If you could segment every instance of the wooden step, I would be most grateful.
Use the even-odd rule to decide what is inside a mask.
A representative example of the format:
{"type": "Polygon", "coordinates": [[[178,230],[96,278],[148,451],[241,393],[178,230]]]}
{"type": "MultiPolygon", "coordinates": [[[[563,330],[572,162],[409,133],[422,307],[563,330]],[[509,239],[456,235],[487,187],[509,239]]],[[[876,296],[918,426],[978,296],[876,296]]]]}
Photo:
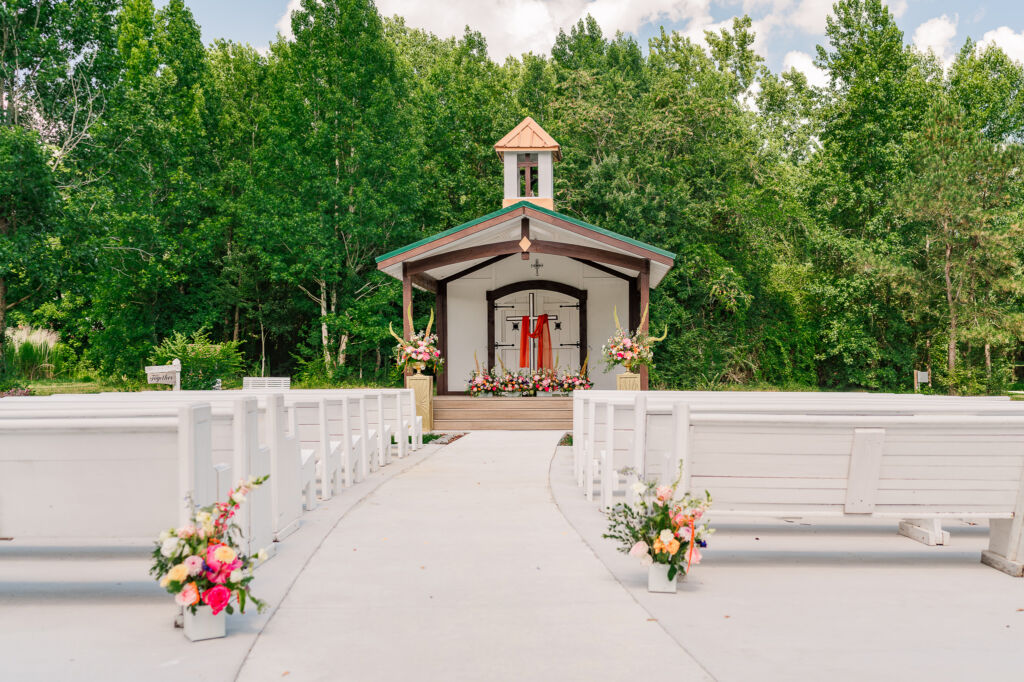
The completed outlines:
{"type": "Polygon", "coordinates": [[[514,397],[508,398],[453,396],[437,396],[434,401],[434,431],[494,430],[572,430],[573,400],[568,397],[514,397]]]}
{"type": "Polygon", "coordinates": [[[572,420],[547,420],[530,422],[514,420],[434,420],[434,430],[447,432],[458,431],[483,430],[543,430],[572,431],[572,420]]]}
{"type": "Polygon", "coordinates": [[[521,412],[506,410],[467,409],[456,409],[445,408],[434,410],[434,420],[483,419],[501,419],[529,421],[542,420],[572,420],[572,410],[525,411],[521,412]]]}

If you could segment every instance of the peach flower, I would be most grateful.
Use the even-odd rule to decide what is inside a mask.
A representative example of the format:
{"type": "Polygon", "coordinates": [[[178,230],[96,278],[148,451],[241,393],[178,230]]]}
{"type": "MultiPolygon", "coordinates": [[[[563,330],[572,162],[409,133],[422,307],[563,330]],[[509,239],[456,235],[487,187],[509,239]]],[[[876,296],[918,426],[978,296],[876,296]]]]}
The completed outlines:
{"type": "Polygon", "coordinates": [[[175,600],[178,605],[186,607],[196,604],[199,600],[199,592],[195,582],[188,582],[175,597],[175,600]]]}

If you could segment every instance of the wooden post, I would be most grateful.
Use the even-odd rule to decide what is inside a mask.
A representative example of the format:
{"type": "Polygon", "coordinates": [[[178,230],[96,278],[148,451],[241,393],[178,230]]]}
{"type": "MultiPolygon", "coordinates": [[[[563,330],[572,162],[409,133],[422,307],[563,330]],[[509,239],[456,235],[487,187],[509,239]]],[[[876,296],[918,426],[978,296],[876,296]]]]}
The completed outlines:
{"type": "Polygon", "coordinates": [[[438,347],[445,364],[437,374],[437,390],[439,395],[447,395],[448,389],[447,364],[448,360],[447,317],[447,283],[442,280],[438,282],[435,298],[435,306],[437,311],[436,324],[436,332],[438,336],[438,347]]]}
{"type": "Polygon", "coordinates": [[[588,319],[587,292],[583,291],[578,301],[579,305],[578,315],[579,329],[578,336],[579,344],[579,354],[578,358],[581,370],[582,364],[588,356],[588,337],[587,333],[588,319]]]}
{"type": "Polygon", "coordinates": [[[636,331],[639,325],[640,309],[639,286],[639,277],[632,277],[627,280],[628,294],[628,329],[631,331],[636,331]]]}
{"type": "MultiPolygon", "coordinates": [[[[638,274],[639,302],[640,315],[642,316],[640,323],[640,331],[645,332],[649,331],[650,315],[649,305],[650,283],[650,260],[645,260],[643,270],[638,274]]],[[[640,369],[641,381],[641,391],[647,391],[649,386],[649,377],[648,368],[645,366],[640,369]]]]}
{"type": "Polygon", "coordinates": [[[402,306],[403,328],[403,336],[406,340],[410,339],[413,333],[412,312],[413,293],[412,292],[412,281],[407,264],[403,264],[403,274],[402,291],[403,297],[402,306]]]}
{"type": "MultiPolygon", "coordinates": [[[[403,264],[403,286],[402,291],[403,295],[402,306],[403,330],[403,338],[407,341],[411,338],[413,333],[412,310],[412,281],[407,264],[403,264]]],[[[411,371],[407,366],[403,375],[407,377],[411,375],[411,371]]]]}
{"type": "Polygon", "coordinates": [[[490,371],[495,365],[495,298],[492,291],[486,291],[487,311],[487,342],[488,346],[486,371],[490,371]]]}

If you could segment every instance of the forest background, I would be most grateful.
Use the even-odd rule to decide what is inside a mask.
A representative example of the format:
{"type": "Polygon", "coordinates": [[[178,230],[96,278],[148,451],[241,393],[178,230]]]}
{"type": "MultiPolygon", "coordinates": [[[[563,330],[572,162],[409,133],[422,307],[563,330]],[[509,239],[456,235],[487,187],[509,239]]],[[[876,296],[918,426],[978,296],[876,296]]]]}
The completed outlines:
{"type": "MultiPolygon", "coordinates": [[[[606,36],[591,17],[559,33],[549,55],[491,61],[483,36],[468,26],[460,39],[443,39],[380,15],[369,0],[305,0],[292,16],[293,40],[278,39],[265,51],[221,40],[205,47],[190,9],[176,0],[157,11],[150,0],[7,0],[0,8],[0,340],[0,386],[47,377],[134,386],[162,349],[214,342],[237,348],[245,374],[293,375],[308,385],[396,384],[387,325],[401,321],[400,284],[375,270],[374,256],[497,209],[502,198],[501,168],[491,146],[527,114],[562,144],[564,160],[555,166],[555,200],[558,211],[678,253],[676,265],[652,296],[652,321],[670,333],[656,349],[652,386],[676,388],[767,387],[906,391],[912,387],[912,369],[933,369],[934,391],[993,394],[1012,387],[1024,332],[1021,146],[1024,136],[1024,68],[995,46],[981,48],[969,39],[949,66],[909,45],[881,0],[842,0],[834,5],[815,63],[829,76],[826,87],[812,87],[798,70],[772,74],[752,48],[754,37],[748,17],[698,43],[664,31],[644,48],[626,35],[606,36]]],[[[432,300],[416,303],[425,318],[432,300]]]]}

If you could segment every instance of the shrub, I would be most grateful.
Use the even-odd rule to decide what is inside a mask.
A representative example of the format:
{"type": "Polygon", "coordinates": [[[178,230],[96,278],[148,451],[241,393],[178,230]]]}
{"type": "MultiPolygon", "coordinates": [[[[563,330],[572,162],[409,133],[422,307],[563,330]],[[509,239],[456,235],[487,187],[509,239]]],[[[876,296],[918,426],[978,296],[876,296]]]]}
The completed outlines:
{"type": "Polygon", "coordinates": [[[57,333],[49,329],[21,326],[7,329],[4,340],[3,367],[0,367],[0,372],[10,377],[15,376],[27,381],[50,379],[73,372],[75,365],[75,358],[72,350],[60,342],[57,333]]]}
{"type": "Polygon", "coordinates": [[[181,387],[184,390],[204,390],[213,388],[217,379],[227,380],[239,377],[242,370],[243,359],[239,348],[240,342],[231,341],[217,344],[210,341],[207,331],[199,330],[190,337],[177,331],[173,336],[164,339],[162,343],[154,348],[150,356],[150,363],[158,365],[170,364],[176,358],[182,362],[181,387]]]}

